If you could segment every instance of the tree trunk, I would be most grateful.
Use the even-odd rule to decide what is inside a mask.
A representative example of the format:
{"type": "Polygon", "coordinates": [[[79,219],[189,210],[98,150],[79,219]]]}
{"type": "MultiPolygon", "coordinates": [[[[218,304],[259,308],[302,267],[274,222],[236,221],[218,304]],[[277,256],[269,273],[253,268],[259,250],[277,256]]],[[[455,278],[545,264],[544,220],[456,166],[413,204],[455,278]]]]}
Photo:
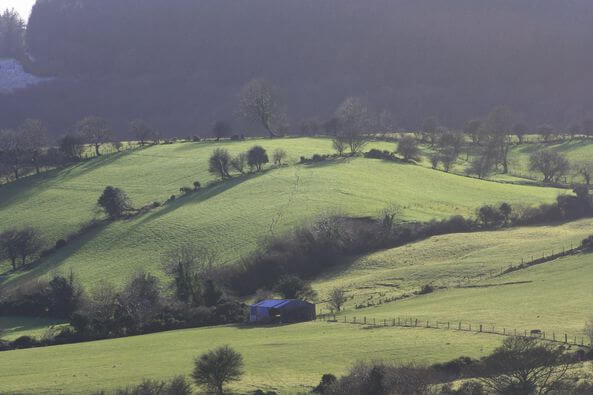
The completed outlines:
{"type": "Polygon", "coordinates": [[[12,257],[14,258],[11,258],[12,268],[13,266],[13,271],[16,271],[16,258],[12,257]]]}
{"type": "Polygon", "coordinates": [[[95,144],[96,156],[101,156],[100,151],[99,153],[100,144],[95,144]]]}

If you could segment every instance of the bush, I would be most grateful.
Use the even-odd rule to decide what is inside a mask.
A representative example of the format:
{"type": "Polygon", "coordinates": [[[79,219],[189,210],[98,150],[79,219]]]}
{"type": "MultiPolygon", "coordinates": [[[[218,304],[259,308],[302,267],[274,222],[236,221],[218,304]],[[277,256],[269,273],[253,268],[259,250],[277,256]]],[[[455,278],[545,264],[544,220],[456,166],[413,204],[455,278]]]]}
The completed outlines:
{"type": "MultiPolygon", "coordinates": [[[[184,376],[178,376],[168,381],[161,381],[145,379],[138,385],[125,388],[120,388],[115,391],[115,395],[189,395],[193,392],[190,384],[184,376]]],[[[96,395],[106,395],[108,391],[101,391],[94,394],[96,395]]]]}
{"type": "Polygon", "coordinates": [[[418,293],[418,294],[422,295],[431,293],[435,290],[433,286],[429,284],[424,284],[426,285],[423,285],[418,293]]]}
{"type": "Polygon", "coordinates": [[[193,181],[194,190],[197,191],[201,189],[201,183],[199,181],[195,181],[194,183],[193,181]]]}
{"type": "Polygon", "coordinates": [[[58,249],[60,249],[66,246],[67,244],[66,240],[62,239],[60,239],[56,241],[54,249],[55,247],[56,251],[58,249]]]}
{"type": "Polygon", "coordinates": [[[382,151],[375,149],[371,149],[371,150],[365,153],[364,156],[366,158],[375,159],[379,159],[393,161],[399,160],[398,159],[393,153],[386,150],[382,151]]]}
{"type": "Polygon", "coordinates": [[[189,194],[193,192],[194,190],[194,189],[190,187],[185,186],[180,188],[180,192],[183,194],[189,194]]]}
{"type": "Polygon", "coordinates": [[[11,342],[11,348],[14,349],[20,349],[36,347],[40,345],[40,342],[34,338],[29,336],[22,336],[18,338],[11,342]]]}
{"type": "Polygon", "coordinates": [[[590,252],[593,251],[593,235],[592,235],[587,238],[583,240],[581,245],[583,250],[590,252]]]}
{"type": "Polygon", "coordinates": [[[224,385],[234,381],[239,381],[243,373],[243,358],[240,354],[228,346],[223,346],[202,355],[194,360],[194,370],[192,376],[196,384],[202,386],[211,391],[219,395],[224,394],[224,385]]]}
{"type": "Polygon", "coordinates": [[[313,389],[312,392],[317,393],[324,394],[329,393],[330,390],[332,386],[336,385],[337,381],[337,377],[332,374],[324,374],[322,377],[320,382],[318,386],[313,389]]]}
{"type": "Polygon", "coordinates": [[[152,203],[152,206],[153,208],[157,208],[161,206],[161,203],[157,201],[156,201],[152,203]]]}

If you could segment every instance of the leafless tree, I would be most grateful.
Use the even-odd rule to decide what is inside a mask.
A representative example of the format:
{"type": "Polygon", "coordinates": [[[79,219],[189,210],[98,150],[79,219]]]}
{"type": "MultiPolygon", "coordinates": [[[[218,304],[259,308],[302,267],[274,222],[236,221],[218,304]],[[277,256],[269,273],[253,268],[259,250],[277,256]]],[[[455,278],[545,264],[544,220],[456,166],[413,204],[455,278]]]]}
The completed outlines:
{"type": "Polygon", "coordinates": [[[593,160],[582,160],[575,163],[574,166],[575,171],[578,175],[582,176],[585,181],[586,185],[590,185],[593,177],[593,160]]]}
{"type": "Polygon", "coordinates": [[[246,153],[240,153],[238,154],[232,158],[231,163],[231,167],[238,172],[242,174],[246,173],[245,172],[245,168],[247,167],[248,160],[247,155],[246,153]]]}
{"type": "Polygon", "coordinates": [[[503,340],[503,345],[482,360],[480,379],[485,386],[496,393],[546,394],[561,384],[566,377],[569,366],[569,363],[565,357],[563,348],[549,343],[545,343],[532,338],[520,337],[510,337],[503,340]]]}
{"type": "Polygon", "coordinates": [[[542,173],[544,177],[544,182],[549,183],[553,181],[557,181],[570,170],[570,164],[567,158],[563,155],[557,152],[548,150],[535,151],[530,157],[530,162],[529,166],[530,170],[542,173]]]}
{"type": "Polygon", "coordinates": [[[111,142],[113,138],[113,134],[106,120],[96,116],[90,116],[81,120],[77,125],[77,129],[80,134],[85,137],[87,143],[92,145],[95,149],[96,156],[101,156],[100,147],[104,144],[111,142]]]}
{"type": "Polygon", "coordinates": [[[285,126],[286,120],[286,116],[280,104],[279,98],[275,88],[270,82],[258,78],[247,83],[240,92],[240,113],[247,119],[261,124],[268,133],[270,137],[277,137],[279,133],[285,126]]]}
{"type": "Polygon", "coordinates": [[[346,301],[346,294],[344,289],[342,288],[335,288],[330,291],[329,298],[329,302],[328,302],[331,310],[339,312],[346,301]]]}
{"type": "Polygon", "coordinates": [[[131,133],[138,143],[142,146],[146,145],[147,140],[154,138],[154,131],[152,127],[145,121],[140,119],[137,119],[130,122],[129,128],[131,133]]]}
{"type": "Polygon", "coordinates": [[[282,165],[283,161],[287,158],[287,152],[283,149],[281,148],[277,148],[273,153],[273,160],[274,164],[278,165],[282,165]]]}
{"type": "Polygon", "coordinates": [[[44,150],[47,146],[47,129],[41,121],[33,119],[26,119],[22,125],[19,132],[20,136],[20,140],[22,145],[21,150],[25,152],[29,158],[31,163],[35,168],[37,174],[40,174],[41,158],[44,150]]]}
{"type": "Polygon", "coordinates": [[[421,159],[420,152],[417,141],[414,137],[410,136],[405,136],[399,141],[396,152],[403,157],[404,160],[409,161],[413,160],[414,161],[418,161],[421,159]]]}
{"type": "Polygon", "coordinates": [[[336,112],[336,117],[339,121],[339,130],[337,138],[342,141],[349,147],[351,154],[359,153],[369,141],[368,133],[368,129],[370,121],[370,111],[368,106],[362,99],[355,97],[349,97],[340,105],[336,112]]]}
{"type": "Polygon", "coordinates": [[[216,148],[213,152],[209,159],[209,172],[220,177],[221,179],[230,178],[229,169],[231,165],[232,160],[228,150],[221,148],[216,148]]]}

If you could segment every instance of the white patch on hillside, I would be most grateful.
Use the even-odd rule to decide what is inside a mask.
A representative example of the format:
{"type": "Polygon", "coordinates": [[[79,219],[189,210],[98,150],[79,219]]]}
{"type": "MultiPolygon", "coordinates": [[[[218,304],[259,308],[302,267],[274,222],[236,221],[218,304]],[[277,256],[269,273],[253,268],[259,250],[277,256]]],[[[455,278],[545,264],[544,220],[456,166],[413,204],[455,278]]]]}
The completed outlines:
{"type": "Polygon", "coordinates": [[[27,73],[20,62],[14,59],[0,59],[0,93],[9,93],[15,90],[24,88],[49,80],[49,78],[43,78],[27,73]]]}

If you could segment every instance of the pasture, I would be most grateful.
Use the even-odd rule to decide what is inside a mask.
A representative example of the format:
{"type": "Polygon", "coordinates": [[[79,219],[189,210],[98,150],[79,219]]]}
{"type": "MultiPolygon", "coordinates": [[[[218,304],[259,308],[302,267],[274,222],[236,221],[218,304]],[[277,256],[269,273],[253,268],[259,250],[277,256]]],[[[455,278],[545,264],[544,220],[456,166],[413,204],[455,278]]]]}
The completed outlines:
{"type": "Polygon", "coordinates": [[[186,242],[198,243],[216,252],[221,263],[229,263],[254,250],[267,236],[280,234],[320,215],[339,213],[357,216],[377,216],[391,202],[402,206],[405,220],[428,220],[457,214],[471,216],[477,207],[485,203],[498,203],[503,201],[532,205],[553,201],[562,190],[494,183],[433,171],[423,167],[362,158],[338,160],[309,165],[294,164],[299,156],[310,156],[316,152],[331,152],[330,140],[305,138],[215,143],[184,143],[157,146],[103,157],[36,177],[27,178],[1,188],[0,222],[11,226],[28,224],[40,227],[49,245],[96,216],[95,202],[106,184],[126,189],[136,207],[179,193],[178,189],[199,179],[204,185],[215,178],[207,172],[207,158],[215,147],[226,147],[234,154],[260,143],[270,152],[281,146],[290,154],[288,164],[262,173],[238,177],[176,200],[148,213],[130,220],[119,221],[95,228],[49,257],[32,271],[6,275],[0,280],[5,284],[15,284],[57,271],[73,270],[85,286],[108,280],[119,284],[130,274],[140,269],[160,273],[160,256],[165,251],[186,242]]]}
{"type": "Polygon", "coordinates": [[[317,384],[324,373],[343,374],[358,360],[416,361],[420,363],[431,363],[449,360],[461,354],[476,357],[486,354],[499,344],[500,338],[496,336],[415,329],[391,328],[371,330],[349,325],[313,322],[294,325],[263,328],[235,327],[219,327],[176,331],[126,338],[35,349],[0,352],[0,391],[17,394],[36,393],[87,393],[102,389],[111,389],[139,382],[144,378],[164,379],[180,374],[190,375],[194,358],[208,350],[227,343],[244,355],[246,375],[230,389],[244,393],[258,389],[278,391],[282,393],[308,392],[317,384]]]}

